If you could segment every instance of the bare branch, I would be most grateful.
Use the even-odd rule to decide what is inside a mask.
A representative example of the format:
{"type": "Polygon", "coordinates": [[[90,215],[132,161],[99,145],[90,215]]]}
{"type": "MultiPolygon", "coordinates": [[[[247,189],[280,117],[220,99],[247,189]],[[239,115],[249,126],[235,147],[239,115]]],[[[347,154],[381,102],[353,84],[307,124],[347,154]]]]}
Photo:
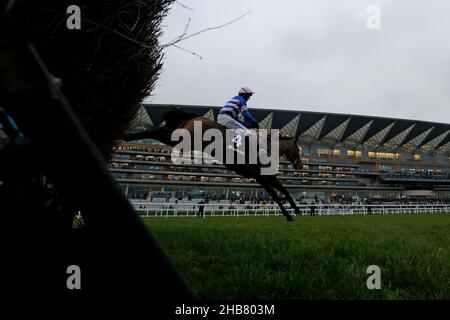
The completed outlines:
{"type": "MultiPolygon", "coordinates": [[[[204,29],[192,34],[187,35],[187,31],[191,21],[190,17],[186,25],[182,34],[171,41],[159,47],[159,51],[167,47],[172,46],[178,49],[189,53],[203,60],[203,57],[198,54],[185,48],[175,45],[180,42],[198,35],[205,32],[222,28],[231,24],[243,18],[248,15],[252,12],[250,9],[249,11],[238,17],[228,22],[221,25],[204,29]]],[[[153,49],[153,46],[151,46],[136,40],[120,32],[115,29],[98,22],[91,21],[87,19],[83,20],[89,24],[92,24],[93,26],[103,28],[112,32],[119,36],[139,45],[145,48],[153,49]]],[[[135,28],[134,24],[131,29],[135,28]]]]}
{"type": "Polygon", "coordinates": [[[184,8],[189,10],[193,11],[196,9],[187,6],[180,2],[181,1],[176,0],[175,2],[184,8]]]}
{"type": "Polygon", "coordinates": [[[250,10],[244,14],[228,22],[221,25],[204,29],[192,34],[185,36],[178,37],[173,41],[166,43],[160,47],[165,48],[186,40],[193,37],[205,32],[222,28],[231,24],[241,19],[251,13],[252,11],[250,10]]]}
{"type": "Polygon", "coordinates": [[[187,49],[181,47],[176,45],[171,45],[174,47],[181,50],[189,53],[193,55],[199,57],[197,58],[203,59],[203,57],[196,53],[187,49]]]}
{"type": "Polygon", "coordinates": [[[182,34],[178,36],[174,39],[168,42],[171,43],[175,43],[183,38],[187,33],[187,31],[189,27],[191,20],[191,18],[189,18],[184,30],[182,34]]]}

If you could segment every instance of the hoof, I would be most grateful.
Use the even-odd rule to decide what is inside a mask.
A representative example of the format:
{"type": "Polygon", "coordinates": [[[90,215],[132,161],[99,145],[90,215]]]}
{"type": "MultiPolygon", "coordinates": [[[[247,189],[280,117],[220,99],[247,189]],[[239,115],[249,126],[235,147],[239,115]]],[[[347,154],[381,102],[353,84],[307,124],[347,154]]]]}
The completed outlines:
{"type": "Polygon", "coordinates": [[[286,218],[287,221],[289,222],[293,222],[294,220],[292,216],[291,215],[287,215],[286,218]]]}

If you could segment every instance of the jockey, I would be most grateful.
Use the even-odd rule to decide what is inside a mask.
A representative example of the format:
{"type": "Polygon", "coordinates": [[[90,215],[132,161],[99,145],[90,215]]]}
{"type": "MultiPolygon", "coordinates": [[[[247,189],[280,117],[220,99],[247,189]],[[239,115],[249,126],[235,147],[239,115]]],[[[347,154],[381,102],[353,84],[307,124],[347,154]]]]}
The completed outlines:
{"type": "Polygon", "coordinates": [[[238,95],[233,98],[229,101],[220,109],[217,120],[218,123],[228,128],[233,129],[240,129],[244,131],[244,133],[248,133],[247,128],[259,128],[258,122],[251,114],[247,108],[247,102],[254,93],[250,88],[246,87],[242,87],[239,91],[238,95]],[[238,117],[241,113],[245,120],[242,120],[238,117]]]}

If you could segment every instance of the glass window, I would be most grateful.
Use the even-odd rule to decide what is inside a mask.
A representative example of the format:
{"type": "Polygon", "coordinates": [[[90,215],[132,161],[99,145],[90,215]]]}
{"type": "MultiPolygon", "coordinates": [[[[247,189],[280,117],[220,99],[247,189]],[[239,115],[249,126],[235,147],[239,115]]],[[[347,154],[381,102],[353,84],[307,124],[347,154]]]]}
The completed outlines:
{"type": "Polygon", "coordinates": [[[319,157],[328,156],[332,155],[333,153],[334,152],[330,149],[317,149],[317,154],[319,157]]]}
{"type": "Polygon", "coordinates": [[[368,154],[369,158],[384,159],[400,159],[400,154],[389,153],[381,152],[368,152],[368,154]]]}

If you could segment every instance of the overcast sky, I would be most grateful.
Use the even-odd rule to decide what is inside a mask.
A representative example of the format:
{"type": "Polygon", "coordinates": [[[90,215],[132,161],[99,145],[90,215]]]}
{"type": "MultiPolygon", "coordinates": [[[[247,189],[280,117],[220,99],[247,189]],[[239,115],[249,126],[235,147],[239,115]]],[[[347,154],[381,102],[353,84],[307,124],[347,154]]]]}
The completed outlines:
{"type": "Polygon", "coordinates": [[[251,10],[250,14],[235,23],[220,29],[204,33],[178,44],[200,55],[202,59],[173,47],[165,49],[164,69],[149,102],[200,105],[223,105],[243,84],[253,89],[256,93],[249,102],[249,108],[286,109],[357,114],[423,120],[450,123],[450,0],[393,0],[377,1],[355,0],[207,0],[179,0],[184,4],[196,10],[188,10],[175,3],[163,24],[164,35],[160,43],[166,43],[181,34],[189,18],[191,18],[188,34],[225,23],[251,10]],[[371,15],[366,11],[370,5],[377,5],[381,11],[381,30],[368,30],[367,21],[371,15]]]}

